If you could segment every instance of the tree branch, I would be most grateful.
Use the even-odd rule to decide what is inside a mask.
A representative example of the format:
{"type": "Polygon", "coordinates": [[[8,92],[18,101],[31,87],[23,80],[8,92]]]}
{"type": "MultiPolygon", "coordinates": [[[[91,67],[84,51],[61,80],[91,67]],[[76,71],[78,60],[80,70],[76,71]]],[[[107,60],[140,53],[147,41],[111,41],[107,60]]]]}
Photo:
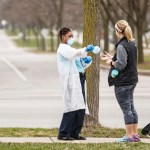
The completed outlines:
{"type": "Polygon", "coordinates": [[[115,21],[113,20],[115,20],[112,16],[110,12],[111,11],[108,11],[107,7],[104,1],[102,0],[100,0],[103,7],[109,19],[111,20],[112,24],[115,24],[115,21]]]}
{"type": "Polygon", "coordinates": [[[117,1],[119,0],[115,0],[115,1],[122,11],[126,13],[130,18],[135,25],[136,26],[137,26],[137,22],[136,21],[130,13],[117,1]]]}
{"type": "Polygon", "coordinates": [[[147,12],[149,6],[148,2],[150,2],[149,0],[144,0],[144,4],[143,9],[141,14],[142,16],[140,17],[144,17],[145,16],[146,18],[146,15],[145,15],[147,12]]]}
{"type": "Polygon", "coordinates": [[[139,0],[138,2],[134,0],[131,0],[134,10],[136,14],[137,20],[140,16],[141,17],[139,5],[139,0]]]}
{"type": "Polygon", "coordinates": [[[110,1],[111,0],[107,0],[108,3],[111,7],[114,13],[117,18],[121,18],[120,17],[118,14],[117,9],[115,9],[113,5],[110,1]]]}
{"type": "Polygon", "coordinates": [[[55,10],[57,14],[59,13],[58,8],[56,2],[56,0],[52,0],[53,5],[55,10]]]}

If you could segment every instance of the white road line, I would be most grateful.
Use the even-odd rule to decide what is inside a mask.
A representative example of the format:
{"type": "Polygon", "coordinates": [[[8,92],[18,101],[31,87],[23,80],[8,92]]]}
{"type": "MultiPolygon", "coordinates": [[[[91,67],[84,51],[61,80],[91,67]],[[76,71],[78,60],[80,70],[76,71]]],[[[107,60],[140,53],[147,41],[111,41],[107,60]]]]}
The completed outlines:
{"type": "Polygon", "coordinates": [[[9,60],[7,60],[4,56],[2,59],[3,63],[4,62],[12,69],[13,69],[20,78],[26,82],[29,80],[15,67],[9,60]]]}

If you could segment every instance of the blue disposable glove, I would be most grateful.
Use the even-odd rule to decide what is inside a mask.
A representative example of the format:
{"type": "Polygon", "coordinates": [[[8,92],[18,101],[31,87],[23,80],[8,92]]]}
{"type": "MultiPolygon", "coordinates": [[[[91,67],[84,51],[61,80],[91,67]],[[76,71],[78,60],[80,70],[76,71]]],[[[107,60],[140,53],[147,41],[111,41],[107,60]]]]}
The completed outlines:
{"type": "Polygon", "coordinates": [[[89,52],[94,50],[94,46],[91,44],[86,47],[86,52],[89,52]]]}
{"type": "Polygon", "coordinates": [[[92,61],[92,57],[90,56],[86,56],[88,57],[82,58],[82,60],[83,62],[87,64],[88,64],[92,61]]]}
{"type": "Polygon", "coordinates": [[[95,46],[93,51],[91,51],[95,54],[98,54],[101,50],[99,46],[95,46]]]}
{"type": "Polygon", "coordinates": [[[111,76],[113,78],[115,78],[117,75],[118,77],[119,71],[115,69],[113,71],[112,69],[111,76]]]}
{"type": "Polygon", "coordinates": [[[94,54],[98,54],[100,51],[100,47],[96,46],[94,46],[91,44],[86,47],[86,52],[90,52],[90,51],[94,53],[94,54]]]}
{"type": "Polygon", "coordinates": [[[84,68],[85,69],[89,67],[92,63],[92,57],[90,56],[88,56],[84,58],[81,58],[82,65],[84,68]]]}

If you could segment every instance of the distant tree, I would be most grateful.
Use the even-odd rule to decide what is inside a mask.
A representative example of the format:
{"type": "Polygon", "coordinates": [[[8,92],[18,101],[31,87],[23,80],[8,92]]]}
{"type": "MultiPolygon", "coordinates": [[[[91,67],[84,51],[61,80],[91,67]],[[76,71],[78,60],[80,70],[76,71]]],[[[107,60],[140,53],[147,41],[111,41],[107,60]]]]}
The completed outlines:
{"type": "Polygon", "coordinates": [[[131,3],[130,7],[131,6],[132,6],[130,10],[125,9],[125,8],[121,3],[120,5],[120,1],[116,0],[115,0],[117,4],[128,16],[129,17],[136,27],[137,31],[135,32],[137,32],[138,48],[138,63],[143,63],[144,61],[143,45],[142,36],[144,35],[146,26],[146,18],[149,6],[149,4],[150,0],[143,0],[145,1],[137,0],[130,0],[130,1],[128,0],[129,4],[131,3]],[[131,10],[135,11],[134,12],[134,15],[130,14],[131,10]]]}
{"type": "Polygon", "coordinates": [[[108,16],[113,24],[118,20],[126,18],[130,24],[133,30],[134,30],[134,27],[136,27],[137,39],[138,43],[138,63],[142,63],[144,62],[143,45],[142,36],[144,35],[146,26],[146,18],[149,6],[149,4],[150,0],[143,0],[145,1],[137,0],[124,0],[126,1],[117,0],[113,1],[109,0],[103,1],[105,0],[100,0],[108,16]],[[125,15],[119,15],[121,14],[117,12],[121,10],[124,14],[125,15]],[[116,9],[117,8],[119,9],[116,9]]]}
{"type": "Polygon", "coordinates": [[[109,52],[109,24],[110,20],[105,11],[103,7],[101,7],[101,15],[103,22],[102,20],[103,24],[103,28],[101,29],[103,34],[104,47],[103,51],[105,51],[109,52]]]}
{"type": "Polygon", "coordinates": [[[57,48],[55,47],[56,39],[54,30],[58,30],[63,26],[67,26],[71,28],[72,29],[82,29],[83,25],[83,2],[80,0],[73,1],[67,0],[15,0],[4,0],[0,1],[0,19],[6,19],[14,32],[16,29],[23,33],[23,39],[26,40],[26,33],[30,34],[31,30],[35,36],[35,39],[37,47],[42,49],[45,50],[45,39],[41,34],[41,28],[45,28],[49,29],[50,41],[50,46],[51,46],[50,50],[54,50],[57,48]]]}

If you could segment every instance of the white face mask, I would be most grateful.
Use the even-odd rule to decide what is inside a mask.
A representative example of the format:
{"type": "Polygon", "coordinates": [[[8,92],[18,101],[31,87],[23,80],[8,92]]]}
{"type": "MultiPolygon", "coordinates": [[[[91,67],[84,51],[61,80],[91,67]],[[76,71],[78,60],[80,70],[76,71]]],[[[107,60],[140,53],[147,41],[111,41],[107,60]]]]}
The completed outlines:
{"type": "Polygon", "coordinates": [[[72,37],[68,39],[67,44],[71,46],[72,44],[73,46],[74,40],[72,37]]]}

